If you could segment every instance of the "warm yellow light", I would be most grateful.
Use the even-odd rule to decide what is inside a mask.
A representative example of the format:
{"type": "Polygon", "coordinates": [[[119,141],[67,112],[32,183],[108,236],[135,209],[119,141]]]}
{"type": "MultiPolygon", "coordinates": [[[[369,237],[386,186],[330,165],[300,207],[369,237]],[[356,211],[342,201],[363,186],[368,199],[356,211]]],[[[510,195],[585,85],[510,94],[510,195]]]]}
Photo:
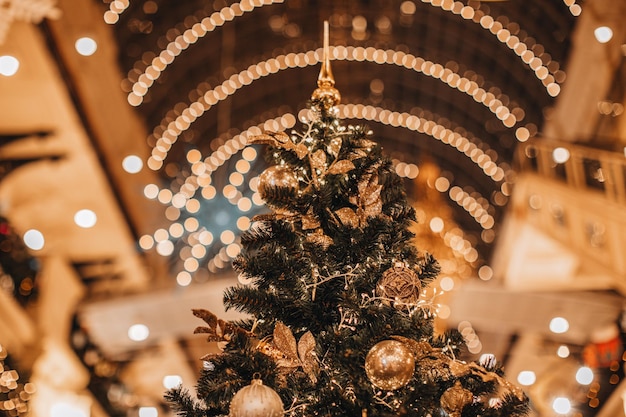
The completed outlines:
{"type": "Polygon", "coordinates": [[[252,207],[252,202],[249,198],[245,197],[242,197],[237,203],[238,209],[243,212],[245,212],[249,211],[252,207]]]}
{"type": "Polygon", "coordinates": [[[553,160],[557,163],[561,164],[566,162],[570,159],[570,154],[569,150],[563,147],[558,147],[553,150],[552,154],[553,160]]]}
{"type": "Polygon", "coordinates": [[[153,407],[140,407],[138,413],[139,417],[158,417],[158,412],[157,408],[153,407]]]}
{"type": "Polygon", "coordinates": [[[239,244],[235,243],[232,243],[226,247],[226,252],[229,257],[233,258],[237,256],[241,252],[241,248],[239,244]]]}
{"type": "Polygon", "coordinates": [[[561,317],[555,317],[551,319],[549,327],[552,332],[558,334],[567,332],[569,328],[569,323],[565,318],[561,317]]]}
{"type": "Polygon", "coordinates": [[[87,209],[83,209],[76,212],[74,216],[74,221],[77,226],[84,228],[90,228],[96,225],[97,217],[95,213],[91,210],[87,209]]]}
{"type": "Polygon", "coordinates": [[[34,229],[30,229],[24,233],[23,238],[24,243],[29,249],[37,251],[43,249],[45,244],[45,240],[43,234],[38,230],[34,229]]]}
{"type": "Polygon", "coordinates": [[[597,27],[594,31],[594,35],[597,41],[601,43],[605,43],[609,42],[612,38],[613,36],[613,32],[611,28],[607,26],[599,26],[601,27],[597,27]]]}
{"type": "Polygon", "coordinates": [[[174,249],[174,245],[170,240],[166,240],[158,243],[156,247],[156,250],[158,254],[165,257],[169,256],[173,253],[174,249]]]}
{"type": "Polygon", "coordinates": [[[536,376],[534,372],[532,371],[524,370],[526,371],[521,371],[518,375],[517,380],[519,384],[525,386],[529,386],[534,384],[536,380],[536,376]]]}
{"type": "Polygon", "coordinates": [[[435,233],[439,233],[443,230],[444,226],[444,221],[439,217],[433,217],[430,221],[429,225],[432,232],[435,233]]]}
{"type": "Polygon", "coordinates": [[[570,353],[569,347],[565,345],[561,345],[557,350],[557,356],[559,356],[561,358],[565,358],[569,357],[570,353]]]}
{"type": "Polygon", "coordinates": [[[140,247],[144,250],[148,250],[152,248],[154,244],[154,239],[149,235],[144,235],[140,237],[139,242],[138,242],[140,247]]]}
{"type": "Polygon", "coordinates": [[[137,323],[129,327],[128,332],[128,336],[131,340],[136,341],[142,341],[148,338],[150,333],[149,329],[145,324],[137,323]]]}
{"type": "Polygon", "coordinates": [[[220,235],[220,239],[223,244],[227,245],[233,243],[235,239],[235,234],[230,230],[224,230],[220,235]]]}
{"type": "Polygon", "coordinates": [[[96,52],[97,48],[97,44],[95,40],[89,37],[82,37],[75,41],[75,48],[77,52],[81,55],[86,56],[91,56],[96,52]]]}
{"type": "Polygon", "coordinates": [[[172,237],[177,238],[181,237],[184,233],[184,228],[182,224],[178,223],[172,223],[169,228],[169,233],[172,237]]]}
{"type": "Polygon", "coordinates": [[[197,230],[199,226],[199,221],[195,218],[189,217],[191,218],[187,218],[184,222],[184,228],[189,232],[193,232],[197,230]]]}
{"type": "Polygon", "coordinates": [[[163,379],[163,387],[167,389],[172,389],[177,387],[181,385],[183,381],[182,382],[182,377],[178,375],[166,375],[163,379]]]}
{"type": "Polygon", "coordinates": [[[558,397],[553,400],[552,405],[553,410],[557,413],[562,414],[568,414],[571,410],[571,403],[569,399],[564,397],[558,397]]]}
{"type": "Polygon", "coordinates": [[[123,169],[127,172],[133,174],[140,172],[143,166],[143,162],[139,156],[135,155],[128,155],[123,159],[122,164],[123,169]]]}
{"type": "Polygon", "coordinates": [[[7,76],[12,76],[16,74],[19,68],[20,63],[18,59],[13,56],[8,55],[0,56],[0,75],[7,76]]]}
{"type": "Polygon", "coordinates": [[[440,192],[445,192],[449,189],[450,185],[450,183],[448,179],[444,177],[439,177],[435,182],[435,189],[440,192]]]}
{"type": "Polygon", "coordinates": [[[237,225],[238,229],[243,231],[247,230],[250,226],[251,222],[249,218],[245,216],[241,216],[237,221],[237,225]]]}
{"type": "Polygon", "coordinates": [[[183,265],[185,270],[189,272],[194,272],[198,269],[199,265],[199,264],[198,260],[192,257],[189,257],[184,261],[183,265]]]}
{"type": "Polygon", "coordinates": [[[491,280],[493,277],[493,271],[491,267],[487,265],[484,265],[480,267],[478,271],[478,275],[481,280],[486,281],[491,280]]]}
{"type": "MultiPolygon", "coordinates": [[[[178,285],[184,287],[185,287],[191,284],[192,280],[191,274],[186,271],[182,271],[177,274],[176,280],[178,285]]],[[[164,385],[165,385],[165,380],[163,381],[164,385]]],[[[173,385],[176,386],[178,385],[173,385]]],[[[168,388],[170,387],[165,387],[168,388]]]]}
{"type": "Polygon", "coordinates": [[[208,231],[204,230],[205,231],[200,232],[198,236],[198,239],[201,244],[205,245],[209,245],[213,242],[214,238],[212,233],[208,231]]]}
{"type": "Polygon", "coordinates": [[[440,286],[442,290],[446,291],[450,291],[454,288],[455,284],[453,279],[450,277],[445,277],[440,280],[439,286],[440,286]]]}

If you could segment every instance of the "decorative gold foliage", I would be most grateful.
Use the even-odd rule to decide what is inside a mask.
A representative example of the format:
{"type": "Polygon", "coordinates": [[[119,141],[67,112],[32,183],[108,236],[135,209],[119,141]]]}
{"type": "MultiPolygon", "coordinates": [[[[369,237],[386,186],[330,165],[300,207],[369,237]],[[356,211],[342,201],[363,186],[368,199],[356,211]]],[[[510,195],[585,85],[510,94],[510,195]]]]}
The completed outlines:
{"type": "Polygon", "coordinates": [[[284,149],[294,151],[300,160],[308,154],[308,149],[304,144],[300,143],[296,145],[286,133],[281,131],[276,132],[267,131],[261,134],[253,136],[248,139],[248,144],[265,144],[270,145],[284,149]]]}
{"type": "Polygon", "coordinates": [[[204,321],[208,326],[199,326],[194,330],[194,334],[204,333],[208,335],[207,341],[212,342],[218,342],[218,346],[221,350],[231,341],[233,336],[237,333],[239,333],[251,336],[252,333],[227,321],[220,319],[210,311],[202,309],[192,309],[193,314],[204,321]]]}
{"type": "Polygon", "coordinates": [[[461,417],[461,412],[465,406],[471,403],[473,399],[473,395],[472,392],[462,387],[461,383],[457,381],[454,386],[445,391],[440,400],[440,403],[443,409],[452,417],[461,417]]]}
{"type": "Polygon", "coordinates": [[[274,359],[281,370],[285,374],[296,368],[301,367],[314,384],[317,382],[317,376],[319,372],[319,367],[315,353],[315,347],[316,343],[313,334],[309,331],[303,334],[299,341],[297,342],[290,328],[283,323],[278,321],[275,326],[271,344],[262,344],[262,351],[274,359]]]}
{"type": "Polygon", "coordinates": [[[333,239],[325,234],[321,228],[316,228],[313,233],[311,233],[306,237],[306,241],[311,243],[318,244],[326,249],[335,242],[333,239]]]}
{"type": "MultiPolygon", "coordinates": [[[[382,213],[382,203],[381,196],[382,186],[378,182],[378,175],[375,171],[376,167],[372,167],[361,179],[357,185],[358,194],[349,197],[349,202],[356,206],[356,209],[346,207],[339,209],[334,212],[341,223],[345,226],[354,228],[365,226],[369,218],[377,216],[382,213]]],[[[354,167],[352,163],[349,164],[354,167]]]]}
{"type": "MultiPolygon", "coordinates": [[[[392,336],[392,338],[406,344],[411,350],[419,367],[425,370],[430,379],[449,380],[453,378],[457,379],[468,375],[472,375],[481,378],[483,382],[494,382],[498,384],[500,397],[509,394],[513,395],[523,402],[526,398],[523,390],[494,372],[488,371],[483,367],[475,363],[468,363],[456,359],[445,354],[443,350],[439,348],[433,348],[427,341],[417,341],[401,336],[392,336]]],[[[462,401],[463,394],[457,390],[453,390],[448,395],[449,406],[453,408],[457,401],[462,401]]]]}
{"type": "Polygon", "coordinates": [[[356,168],[354,165],[351,161],[347,160],[341,160],[336,162],[328,169],[327,174],[344,174],[356,168]]]}

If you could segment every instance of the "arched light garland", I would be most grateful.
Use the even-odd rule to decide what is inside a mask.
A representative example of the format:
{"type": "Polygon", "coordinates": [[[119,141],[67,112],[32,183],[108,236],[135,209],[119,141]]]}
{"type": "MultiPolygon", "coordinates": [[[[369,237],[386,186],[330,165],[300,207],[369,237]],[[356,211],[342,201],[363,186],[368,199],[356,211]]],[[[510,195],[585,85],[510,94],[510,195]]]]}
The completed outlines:
{"type": "MultiPolygon", "coordinates": [[[[343,118],[350,118],[372,120],[383,124],[406,128],[426,134],[451,146],[468,157],[477,165],[495,182],[501,182],[505,177],[505,171],[495,163],[489,155],[464,136],[430,120],[406,113],[393,112],[379,107],[349,104],[338,105],[338,117],[343,118]]],[[[210,176],[213,172],[246,146],[248,137],[261,133],[262,129],[272,131],[280,131],[288,129],[295,125],[295,117],[289,113],[282,116],[268,120],[260,126],[254,126],[228,140],[202,162],[198,156],[188,160],[191,164],[192,175],[188,176],[177,194],[168,199],[166,203],[180,201],[175,205],[179,208],[189,204],[196,205],[195,199],[191,204],[187,200],[191,199],[199,187],[211,184],[210,176]]],[[[477,210],[470,204],[471,210],[466,209],[465,204],[461,204],[484,229],[491,229],[495,223],[493,217],[487,212],[477,210]]],[[[489,205],[488,200],[482,198],[480,205],[485,206],[484,210],[493,212],[493,207],[489,205]]],[[[237,204],[237,198],[233,204],[237,204]]],[[[461,200],[452,199],[457,202],[461,200]]]]}
{"type": "Polygon", "coordinates": [[[129,0],[115,0],[110,2],[109,6],[109,10],[105,11],[103,18],[106,24],[116,24],[119,20],[119,16],[128,8],[130,4],[129,0]]]}
{"type": "Polygon", "coordinates": [[[466,5],[459,1],[447,0],[422,0],[422,2],[460,16],[466,20],[479,24],[491,33],[503,44],[516,53],[524,63],[530,67],[535,73],[535,75],[542,83],[550,96],[555,97],[560,93],[560,86],[557,81],[557,77],[564,79],[564,73],[559,70],[560,65],[557,61],[553,61],[550,55],[544,52],[541,45],[538,47],[542,52],[538,57],[533,50],[536,44],[531,45],[527,43],[514,34],[509,28],[517,28],[514,32],[519,34],[519,25],[509,21],[507,29],[496,19],[479,8],[477,9],[466,5]],[[542,56],[547,62],[543,63],[542,56]]]}
{"type": "MultiPolygon", "coordinates": [[[[142,98],[147,92],[151,85],[159,78],[161,74],[175,59],[180,53],[209,33],[222,26],[227,22],[231,21],[247,12],[252,12],[255,8],[276,3],[283,3],[284,0],[242,0],[242,1],[223,8],[206,17],[171,40],[168,44],[137,77],[133,82],[132,91],[128,98],[129,103],[134,106],[141,104],[142,98]]],[[[128,79],[134,76],[136,70],[134,69],[129,72],[128,79]]],[[[137,68],[141,65],[143,61],[137,61],[134,67],[137,68]]],[[[118,2],[118,0],[110,4],[118,2]]]]}
{"type": "Polygon", "coordinates": [[[495,224],[495,220],[489,212],[493,212],[493,208],[485,198],[481,196],[475,197],[465,191],[458,186],[450,187],[449,196],[451,200],[456,202],[460,207],[464,208],[483,229],[487,230],[493,228],[495,224]]]}
{"type": "MultiPolygon", "coordinates": [[[[153,131],[152,135],[156,142],[147,164],[153,170],[159,170],[167,154],[182,132],[188,129],[193,122],[216,103],[225,99],[244,86],[258,79],[288,68],[317,65],[321,59],[322,49],[305,53],[283,55],[251,66],[246,70],[234,75],[215,88],[207,91],[187,107],[173,120],[166,118],[153,131]]],[[[440,80],[452,88],[458,89],[486,107],[507,127],[513,127],[517,121],[522,119],[525,113],[521,108],[510,109],[492,93],[486,91],[475,82],[459,75],[442,66],[402,52],[369,48],[357,48],[340,46],[332,48],[333,54],[337,59],[355,60],[360,61],[365,60],[381,64],[388,63],[408,68],[440,80]]]]}
{"type": "Polygon", "coordinates": [[[563,0],[563,2],[568,8],[571,14],[576,17],[580,15],[582,11],[582,7],[578,4],[577,5],[576,0],[563,0]]]}
{"type": "Polygon", "coordinates": [[[497,165],[491,157],[471,140],[459,133],[449,129],[440,124],[428,119],[404,112],[403,113],[387,110],[379,107],[357,104],[347,104],[338,106],[340,117],[347,118],[353,118],[377,121],[383,124],[396,127],[400,127],[426,134],[437,140],[452,147],[469,158],[489,177],[496,182],[502,181],[505,177],[505,172],[503,168],[497,165]]]}
{"type": "MultiPolygon", "coordinates": [[[[160,189],[154,184],[147,185],[144,194],[149,198],[156,199],[168,207],[165,215],[173,222],[168,229],[158,229],[151,235],[141,236],[139,243],[141,248],[147,250],[156,246],[157,252],[164,256],[171,256],[175,248],[172,240],[179,239],[187,233],[185,246],[179,250],[178,256],[183,264],[183,270],[177,273],[177,282],[181,285],[189,285],[192,279],[192,275],[200,266],[200,262],[207,254],[206,246],[210,246],[218,237],[224,244],[219,250],[207,263],[207,267],[211,273],[226,267],[232,259],[238,255],[241,249],[240,242],[234,232],[227,229],[220,236],[216,236],[201,225],[193,216],[178,222],[181,208],[192,214],[198,212],[201,202],[194,197],[199,188],[204,200],[212,200],[216,195],[217,191],[212,185],[211,175],[235,155],[242,151],[242,157],[236,164],[237,172],[248,173],[248,168],[243,166],[253,161],[258,155],[254,149],[246,146],[248,137],[259,134],[263,130],[281,131],[291,128],[295,125],[296,117],[288,113],[250,128],[230,138],[204,159],[198,150],[192,149],[186,154],[192,173],[186,177],[184,183],[176,193],[168,189],[160,189]],[[237,166],[244,160],[241,169],[237,166]]],[[[492,217],[487,213],[493,210],[486,199],[480,196],[474,198],[455,185],[456,194],[463,193],[465,198],[471,198],[471,203],[458,204],[475,218],[483,228],[491,228],[494,223],[487,220],[492,217]]],[[[462,231],[455,229],[443,234],[444,243],[468,262],[475,262],[478,258],[478,253],[468,240],[464,239],[462,231]]],[[[234,183],[232,173],[229,178],[230,182],[221,192],[231,204],[235,205],[243,212],[239,204],[245,197],[236,189],[243,184],[243,176],[234,183]]],[[[253,193],[250,203],[261,207],[264,203],[257,191],[258,176],[249,180],[249,186],[253,193]]],[[[242,231],[250,228],[251,222],[249,216],[241,215],[237,221],[237,228],[242,231]]],[[[401,177],[411,177],[406,170],[396,170],[401,177]]],[[[352,107],[342,106],[343,111],[352,107]]],[[[450,191],[449,196],[454,196],[450,191]]]]}

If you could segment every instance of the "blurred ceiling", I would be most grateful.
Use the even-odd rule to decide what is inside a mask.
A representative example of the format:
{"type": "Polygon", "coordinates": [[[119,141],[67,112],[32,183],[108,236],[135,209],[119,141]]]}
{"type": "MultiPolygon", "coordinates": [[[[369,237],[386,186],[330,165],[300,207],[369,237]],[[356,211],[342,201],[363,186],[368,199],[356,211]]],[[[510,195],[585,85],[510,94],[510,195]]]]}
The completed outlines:
{"type": "MultiPolygon", "coordinates": [[[[237,281],[227,265],[237,250],[236,236],[262,208],[255,198],[254,178],[264,167],[261,151],[242,153],[246,136],[261,129],[280,130],[300,127],[296,121],[315,87],[320,62],[323,21],[329,21],[333,73],[342,96],[339,115],[353,123],[366,123],[396,163],[418,208],[426,192],[410,180],[427,165],[437,167],[429,187],[439,190],[438,204],[428,208],[422,222],[437,214],[456,226],[472,251],[465,251],[466,270],[462,275],[475,276],[477,268],[491,261],[513,189],[516,145],[534,137],[610,144],[611,124],[596,111],[599,100],[623,100],[620,46],[624,38],[625,1],[593,0],[468,0],[396,1],[388,0],[184,1],[166,0],[85,2],[58,0],[55,9],[24,5],[8,23],[0,54],[20,56],[20,71],[13,77],[0,77],[1,163],[0,209],[19,233],[35,228],[44,235],[47,244],[37,253],[42,265],[40,312],[44,337],[60,343],[71,336],[72,346],[92,375],[88,385],[109,416],[127,416],[141,401],[161,407],[160,377],[177,372],[192,387],[200,356],[206,353],[206,342],[190,335],[197,322],[187,311],[195,307],[220,311],[221,289],[237,281]],[[99,223],[93,228],[76,228],[72,215],[82,207],[96,211],[99,223]],[[598,22],[613,26],[615,39],[610,50],[594,40],[592,32],[598,22]],[[149,324],[151,336],[141,343],[129,340],[127,327],[139,321],[149,324]],[[94,55],[84,56],[76,52],[75,40],[88,36],[98,43],[94,55]],[[129,173],[121,164],[128,155],[136,155],[145,163],[139,172],[129,173]],[[37,17],[51,17],[34,26],[37,17]]],[[[474,298],[501,300],[486,312],[477,312],[472,321],[484,328],[483,344],[514,365],[537,360],[514,344],[525,332],[535,337],[556,306],[582,319],[573,336],[554,342],[580,345],[598,322],[609,323],[620,313],[621,296],[608,292],[584,303],[590,293],[518,297],[497,291],[471,290],[457,299],[459,313],[470,313],[474,298]],[[597,313],[585,317],[581,303],[597,313]]],[[[540,343],[524,342],[534,353],[546,348],[540,343]]],[[[36,337],[24,330],[24,341],[36,337]]]]}

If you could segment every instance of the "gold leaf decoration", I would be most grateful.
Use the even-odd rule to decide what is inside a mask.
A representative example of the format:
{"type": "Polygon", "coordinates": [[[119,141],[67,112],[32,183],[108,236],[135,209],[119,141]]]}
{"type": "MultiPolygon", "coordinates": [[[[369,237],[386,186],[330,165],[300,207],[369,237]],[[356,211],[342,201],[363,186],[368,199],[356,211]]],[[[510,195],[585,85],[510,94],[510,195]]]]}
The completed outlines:
{"type": "Polygon", "coordinates": [[[313,335],[309,330],[304,334],[297,343],[295,338],[290,328],[279,321],[275,325],[272,342],[277,350],[269,350],[273,353],[271,355],[276,361],[277,365],[281,368],[283,372],[288,372],[292,369],[302,367],[304,371],[314,384],[316,383],[319,370],[319,366],[315,354],[315,347],[316,343],[313,335]]]}
{"type": "Polygon", "coordinates": [[[296,145],[286,133],[281,131],[275,132],[266,131],[261,134],[248,138],[248,144],[265,144],[293,151],[297,154],[298,158],[301,159],[308,154],[308,148],[302,143],[296,145]]]}
{"type": "Polygon", "coordinates": [[[324,171],[327,157],[325,152],[320,149],[313,153],[311,157],[311,166],[313,170],[318,169],[324,171]]]}
{"type": "Polygon", "coordinates": [[[356,168],[355,167],[354,165],[351,161],[347,160],[339,160],[341,161],[337,161],[331,165],[327,172],[329,174],[344,174],[356,168]]]}
{"type": "Polygon", "coordinates": [[[294,359],[298,359],[297,347],[295,338],[289,328],[280,321],[276,323],[273,334],[273,342],[276,346],[287,358],[294,359]]]}
{"type": "Polygon", "coordinates": [[[462,387],[460,382],[456,380],[455,385],[446,390],[440,399],[441,407],[452,417],[461,417],[461,413],[464,407],[473,401],[473,396],[472,392],[462,387]]]}
{"type": "Polygon", "coordinates": [[[355,211],[347,207],[339,209],[334,212],[337,216],[342,224],[345,226],[354,228],[359,227],[360,223],[359,218],[355,212],[355,211]]]}
{"type": "Polygon", "coordinates": [[[331,237],[327,236],[321,228],[316,228],[312,234],[311,232],[306,238],[306,241],[312,243],[320,245],[325,250],[335,242],[331,237]]]}
{"type": "Polygon", "coordinates": [[[202,309],[192,309],[193,314],[204,321],[208,326],[199,326],[194,330],[194,334],[204,333],[208,335],[207,341],[212,342],[218,342],[218,346],[221,350],[228,344],[236,333],[243,333],[251,337],[252,333],[227,321],[220,319],[210,311],[202,309]]]}
{"type": "Polygon", "coordinates": [[[418,341],[405,337],[397,335],[393,335],[391,338],[399,341],[407,345],[411,350],[414,356],[418,359],[428,354],[433,351],[433,347],[429,343],[425,341],[418,341]]]}
{"type": "Polygon", "coordinates": [[[303,143],[299,143],[295,148],[294,150],[297,155],[299,159],[303,159],[309,152],[308,148],[303,143]]]}
{"type": "Polygon", "coordinates": [[[365,150],[361,149],[354,149],[350,151],[347,158],[352,161],[357,159],[366,157],[367,156],[367,152],[365,150]]]}
{"type": "Polygon", "coordinates": [[[307,331],[300,339],[298,343],[298,352],[304,372],[307,374],[313,383],[317,383],[317,375],[319,372],[319,368],[315,354],[316,341],[313,335],[310,331],[307,331]]]}
{"type": "Polygon", "coordinates": [[[302,216],[302,229],[305,230],[310,230],[320,228],[321,224],[318,218],[316,217],[311,213],[307,213],[306,215],[302,216]]]}

